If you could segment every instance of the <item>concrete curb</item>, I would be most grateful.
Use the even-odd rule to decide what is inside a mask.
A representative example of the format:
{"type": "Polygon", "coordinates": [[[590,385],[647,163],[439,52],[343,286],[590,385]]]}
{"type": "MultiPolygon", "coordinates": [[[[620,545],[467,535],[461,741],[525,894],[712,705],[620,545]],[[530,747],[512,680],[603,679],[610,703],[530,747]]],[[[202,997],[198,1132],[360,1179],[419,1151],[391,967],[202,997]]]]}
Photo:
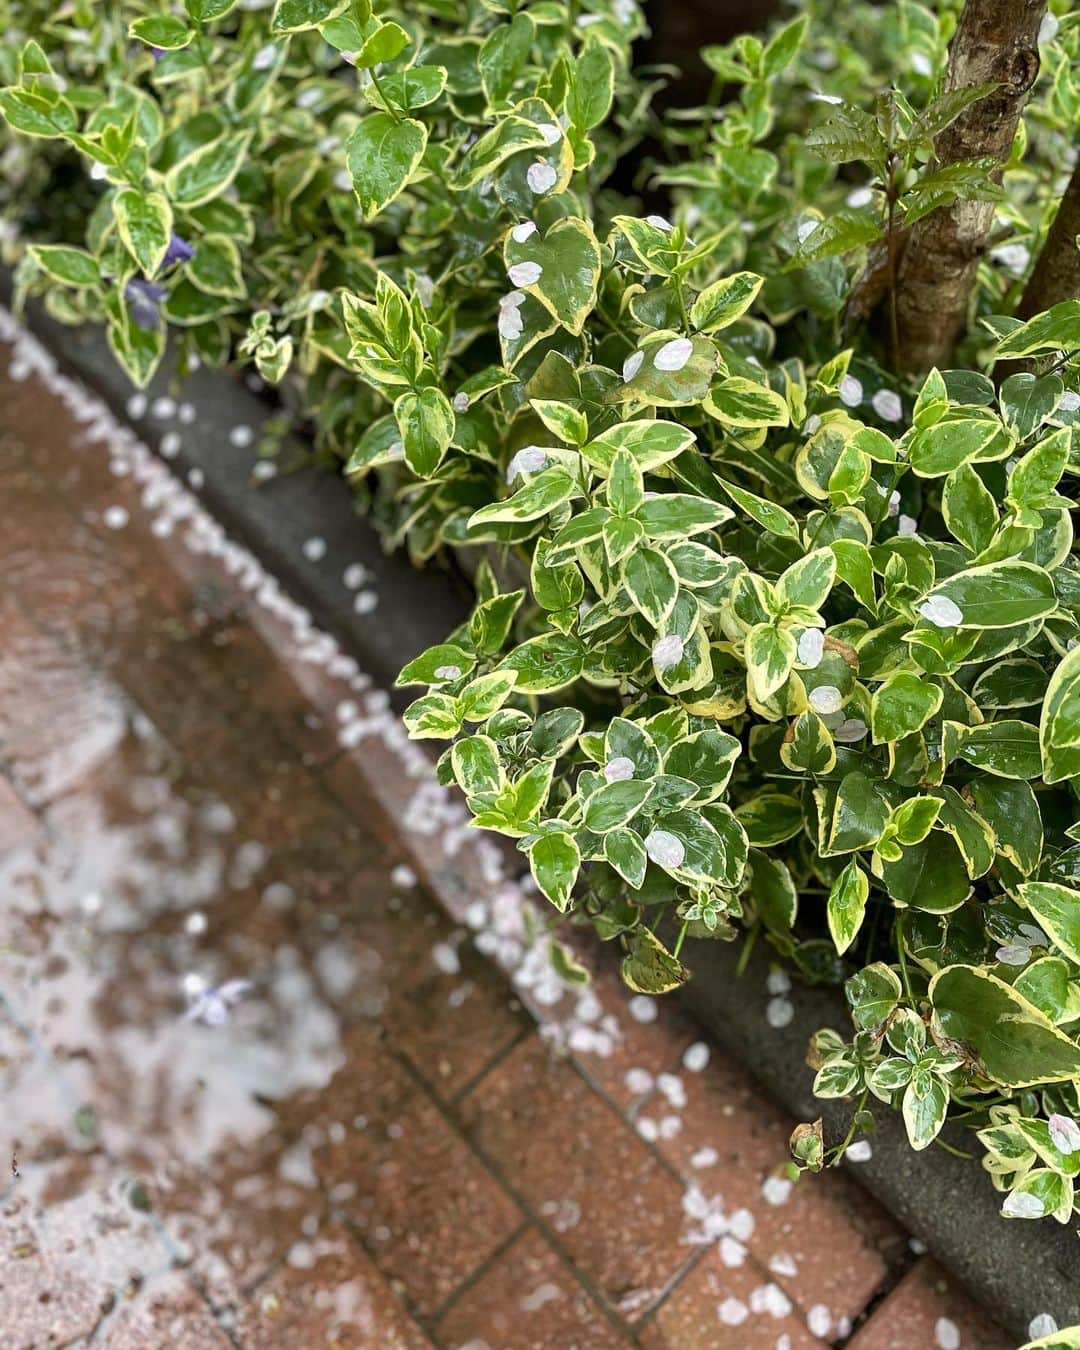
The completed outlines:
{"type": "MultiPolygon", "coordinates": [[[[313,467],[254,486],[251,448],[234,445],[229,432],[239,424],[257,428],[273,411],[263,400],[225,374],[199,370],[185,384],[182,397],[194,405],[196,417],[184,427],[181,449],[169,461],[232,535],[246,546],[346,649],[358,653],[363,668],[389,689],[401,665],[425,647],[440,640],[469,613],[467,588],[446,570],[415,571],[398,555],[385,555],[372,527],[354,511],[349,495],[333,472],[313,467]],[[375,614],[358,614],[342,577],[344,561],[362,560],[381,599],[375,614]],[[303,543],[314,536],[326,540],[325,556],[314,560],[304,556],[303,543]]],[[[1026,1339],[1028,1322],[1035,1312],[1051,1311],[1061,1325],[1080,1324],[1080,1250],[1076,1233],[1052,1223],[1005,1222],[998,1216],[998,1200],[977,1160],[963,1160],[934,1147],[920,1155],[910,1151],[897,1113],[879,1108],[870,1161],[851,1166],[854,1176],[1015,1334],[1026,1339]]],[[[804,1059],[809,1036],[822,1025],[850,1031],[843,1002],[835,990],[806,988],[794,990],[795,1020],[778,1032],[766,1020],[768,953],[759,943],[741,977],[736,976],[738,950],[727,944],[702,942],[683,953],[695,975],[682,997],[725,1048],[742,1060],[786,1110],[804,1121],[823,1115],[829,1136],[839,1137],[848,1107],[815,1101],[804,1059]]],[[[174,424],[153,418],[153,399],[170,394],[167,375],[160,374],[148,394],[147,414],[132,418],[127,410],[132,390],[97,331],[62,327],[32,306],[29,325],[63,365],[109,403],[152,448],[174,424]]],[[[461,894],[441,893],[440,876],[425,869],[441,902],[453,913],[461,911],[461,894]]],[[[11,278],[0,271],[0,298],[7,300],[11,278]]],[[[963,1149],[967,1132],[954,1130],[950,1142],[963,1149]]]]}

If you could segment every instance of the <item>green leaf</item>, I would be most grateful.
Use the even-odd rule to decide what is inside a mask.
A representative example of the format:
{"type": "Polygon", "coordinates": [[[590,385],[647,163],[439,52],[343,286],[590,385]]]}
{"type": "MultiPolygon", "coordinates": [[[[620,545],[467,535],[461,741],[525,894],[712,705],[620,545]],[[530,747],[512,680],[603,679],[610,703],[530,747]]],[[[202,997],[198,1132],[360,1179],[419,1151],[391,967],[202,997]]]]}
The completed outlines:
{"type": "Polygon", "coordinates": [[[929,992],[937,1034],[976,1055],[986,1076],[998,1084],[1015,1089],[1068,1080],[1080,1076],[1080,1049],[1034,1006],[1003,981],[982,968],[956,964],[939,971],[931,981],[929,992]]]}
{"type": "Polygon", "coordinates": [[[750,853],[751,875],[751,894],[757,911],[767,928],[774,933],[787,934],[793,928],[797,914],[798,892],[789,869],[785,864],[760,851],[751,849],[750,853]]]}
{"type": "Polygon", "coordinates": [[[501,522],[526,522],[538,519],[581,493],[580,486],[561,464],[555,463],[532,477],[510,497],[482,508],[470,517],[470,526],[501,522]]]}
{"type": "Polygon", "coordinates": [[[47,92],[37,89],[9,88],[0,90],[0,111],[13,129],[27,135],[46,138],[69,137],[76,132],[78,123],[74,107],[51,89],[47,92]]]}
{"type": "Polygon", "coordinates": [[[809,21],[807,15],[802,15],[777,30],[765,47],[762,57],[762,72],[768,78],[776,76],[790,64],[802,45],[808,26],[809,21]]]}
{"type": "Polygon", "coordinates": [[[959,199],[966,200],[997,201],[1005,199],[1006,194],[995,174],[999,167],[994,158],[986,158],[958,161],[925,173],[900,198],[904,228],[909,229],[918,221],[939,207],[951,204],[959,199]]]}
{"type": "Polygon", "coordinates": [[[394,413],[403,447],[405,460],[412,472],[423,478],[430,477],[437,469],[453,438],[455,422],[453,410],[445,394],[436,387],[428,387],[417,393],[411,392],[401,395],[394,404],[394,413]]]}
{"type": "Polygon", "coordinates": [[[910,142],[931,141],[967,108],[1000,86],[996,82],[970,85],[947,91],[937,96],[916,118],[909,133],[910,142]]]}
{"type": "Polygon", "coordinates": [[[845,994],[852,1011],[852,1020],[858,1030],[876,1033],[893,1013],[901,998],[902,988],[898,975],[887,965],[877,962],[865,967],[845,982],[845,994]]]}
{"type": "Polygon", "coordinates": [[[1031,562],[993,562],[956,573],[934,587],[932,598],[943,596],[959,609],[962,617],[951,626],[961,629],[1002,629],[1027,624],[1051,614],[1057,609],[1057,598],[1052,578],[1044,569],[1031,562]]]}
{"type": "Polygon", "coordinates": [[[780,758],[785,767],[798,773],[817,776],[830,773],[836,764],[836,751],[832,736],[821,717],[811,710],[800,714],[789,728],[780,747],[780,758]]]}
{"type": "Polygon", "coordinates": [[[686,779],[699,789],[693,799],[698,802],[707,802],[719,797],[728,784],[735,763],[741,751],[741,744],[735,737],[716,729],[708,729],[691,735],[677,742],[668,753],[664,763],[664,773],[686,779]]]}
{"type": "Polygon", "coordinates": [[[949,913],[963,905],[970,893],[971,888],[964,860],[951,835],[933,830],[922,842],[903,849],[902,857],[895,861],[884,861],[881,866],[881,880],[890,897],[902,905],[936,914],[949,913]]]}
{"type": "Polygon", "coordinates": [[[959,757],[989,773],[1004,777],[1028,780],[1040,777],[1043,767],[1038,731],[1033,725],[1014,719],[1005,719],[961,731],[961,742],[956,752],[959,757]]]}
{"type": "Polygon", "coordinates": [[[32,245],[29,250],[31,256],[47,275],[64,284],[82,288],[96,285],[101,282],[101,275],[97,261],[92,255],[83,250],[63,245],[32,245]]]}
{"type": "Polygon", "coordinates": [[[998,510],[994,497],[973,467],[965,462],[948,475],[942,490],[942,510],[946,525],[955,538],[972,554],[977,554],[988,546],[998,526],[998,510]]]}
{"type": "Polygon", "coordinates": [[[669,992],[689,980],[689,973],[648,928],[638,927],[629,934],[627,940],[629,949],[621,964],[622,978],[629,988],[639,993],[654,995],[669,992]]]}
{"type": "Polygon", "coordinates": [[[566,832],[555,831],[540,836],[529,852],[530,869],[538,887],[548,900],[561,912],[565,912],[569,904],[580,865],[580,855],[578,847],[572,835],[566,832]]]}
{"type": "Polygon", "coordinates": [[[367,69],[393,60],[412,43],[409,34],[397,23],[391,21],[382,23],[364,42],[361,48],[356,52],[353,64],[360,69],[367,69]]]}
{"type": "Polygon", "coordinates": [[[588,437],[588,422],[584,414],[566,403],[557,400],[535,399],[530,400],[531,405],[546,427],[560,440],[567,444],[576,446],[584,443],[588,437]]]}
{"type": "Polygon", "coordinates": [[[517,682],[516,672],[501,669],[475,677],[466,687],[456,701],[461,720],[476,722],[484,721],[499,709],[514,690],[517,682]]]}
{"type": "Polygon", "coordinates": [[[446,695],[436,693],[426,695],[414,701],[403,713],[403,721],[412,739],[449,739],[456,735],[460,728],[461,722],[454,699],[446,695]]]}
{"type": "Polygon", "coordinates": [[[151,15],[133,21],[128,28],[129,35],[153,47],[165,50],[174,50],[183,48],[191,41],[195,34],[195,28],[183,20],[171,15],[151,15]]]}
{"type": "Polygon", "coordinates": [[[363,219],[369,220],[376,216],[404,190],[421,160],[427,144],[427,129],[423,123],[409,118],[396,118],[388,112],[375,112],[362,119],[350,134],[345,146],[348,166],[363,219]]]}
{"type": "Polygon", "coordinates": [[[505,787],[505,779],[496,742],[487,736],[477,734],[459,740],[452,746],[451,759],[455,780],[468,797],[481,793],[498,793],[505,787]]]}
{"type": "Polygon", "coordinates": [[[700,293],[691,306],[690,319],[694,329],[705,332],[713,332],[729,326],[752,305],[764,283],[764,278],[753,272],[740,272],[721,279],[713,283],[700,293]]]}
{"type": "Polygon", "coordinates": [[[679,584],[674,568],[664,553],[654,548],[640,547],[631,554],[625,568],[623,580],[632,602],[656,629],[660,629],[672,611],[678,596],[679,584]]]}
{"type": "Polygon", "coordinates": [[[1053,940],[1056,947],[1076,965],[1080,967],[1080,892],[1070,887],[1048,882],[1027,882],[1017,889],[1021,901],[1038,921],[1039,925],[1053,940]]]}
{"type": "Polygon", "coordinates": [[[641,837],[634,831],[629,829],[614,829],[604,835],[603,840],[604,855],[606,860],[633,889],[638,890],[644,882],[648,860],[641,837]]]}
{"type": "Polygon", "coordinates": [[[606,118],[611,107],[614,89],[614,65],[611,54],[606,45],[590,35],[570,67],[570,84],[566,107],[573,125],[583,132],[601,124],[606,118]]]}
{"type": "Polygon", "coordinates": [[[853,858],[838,875],[830,890],[827,905],[827,917],[829,930],[838,954],[843,954],[851,945],[863,922],[869,890],[869,880],[853,858]]]}
{"type": "Polygon", "coordinates": [[[871,779],[859,771],[851,771],[839,783],[827,840],[828,852],[835,855],[853,851],[876,844],[884,829],[889,815],[888,806],[871,779]]]}
{"type": "Polygon", "coordinates": [[[429,648],[411,661],[402,669],[395,682],[395,687],[414,685],[426,685],[454,681],[471,672],[477,662],[475,656],[463,647],[452,643],[444,643],[429,648]]]}
{"type": "Polygon", "coordinates": [[[883,228],[869,212],[841,209],[819,222],[813,230],[804,234],[792,259],[785,267],[785,271],[842,254],[876,241],[883,237],[883,228]]]}
{"type": "Polygon", "coordinates": [[[1043,704],[1039,728],[1039,737],[1042,754],[1044,780],[1050,785],[1080,776],[1080,648],[1073,648],[1058,665],[1049,682],[1043,704]]]}
{"type": "Polygon", "coordinates": [[[608,396],[613,401],[636,403],[659,407],[682,407],[697,404],[706,398],[719,358],[713,339],[703,336],[688,338],[674,336],[668,331],[646,337],[638,351],[641,358],[624,384],[608,396]]]}
{"type": "Polygon", "coordinates": [[[246,295],[240,251],[235,241],[222,234],[208,234],[198,241],[194,256],[188,265],[188,275],[199,289],[210,294],[243,299],[246,295]]]}
{"type": "MultiPolygon", "coordinates": [[[[1000,398],[1004,420],[1018,440],[1026,439],[1054,410],[1061,398],[1064,386],[1060,376],[1055,374],[1037,376],[1025,371],[1008,377],[1001,385],[1000,398]]],[[[1059,473],[1045,490],[1049,492],[1056,483],[1059,473]]]]}
{"type": "Polygon", "coordinates": [[[634,818],[653,792],[653,783],[630,779],[605,784],[590,796],[585,804],[584,823],[586,828],[596,834],[602,834],[625,825],[634,818]]]}
{"type": "Polygon", "coordinates": [[[733,512],[724,506],[690,494],[669,493],[650,497],[636,510],[636,518],[644,527],[649,538],[656,540],[684,540],[694,535],[718,528],[732,518],[733,512]]]}
{"type": "Polygon", "coordinates": [[[910,1144],[913,1150],[920,1151],[928,1147],[941,1131],[946,1119],[950,1096],[948,1085],[935,1076],[930,1076],[925,1093],[917,1091],[917,1083],[914,1078],[905,1089],[902,1106],[902,1114],[910,1144]]]}
{"type": "Polygon", "coordinates": [[[786,682],[796,660],[797,646],[794,636],[786,629],[780,629],[769,623],[761,623],[754,626],[747,635],[745,649],[748,683],[757,702],[764,703],[786,682]]]}
{"type": "Polygon", "coordinates": [[[755,523],[778,537],[797,540],[801,537],[799,527],[794,517],[784,508],[722,479],[716,479],[720,487],[755,523]]]}
{"type": "Polygon", "coordinates": [[[783,397],[771,389],[745,378],[730,375],[710,389],[704,404],[706,412],[726,426],[742,428],[760,428],[772,426],[787,426],[789,419],[789,410],[783,397]]]}
{"type": "Polygon", "coordinates": [[[901,671],[892,673],[875,691],[871,701],[871,729],[873,744],[889,744],[921,729],[929,719],[937,714],[943,701],[943,693],[941,688],[915,673],[901,671]]]}
{"type": "Polygon", "coordinates": [[[223,193],[233,181],[246,157],[251,141],[252,132],[247,131],[230,134],[201,147],[182,159],[169,170],[166,176],[166,192],[173,204],[189,209],[207,202],[223,193]]]}
{"type": "Polygon", "coordinates": [[[970,788],[978,813],[993,829],[995,851],[1010,861],[1025,876],[1033,874],[1039,866],[1043,847],[1043,825],[1037,798],[1026,781],[983,776],[972,781],[970,788]]]}
{"type": "Polygon", "coordinates": [[[235,6],[238,0],[184,0],[185,8],[192,19],[197,22],[206,23],[211,22],[224,16],[235,6]]]}
{"type": "Polygon", "coordinates": [[[570,216],[559,219],[543,237],[537,229],[521,242],[514,238],[516,231],[509,232],[504,243],[504,258],[511,284],[537,299],[560,324],[574,334],[580,334],[596,303],[596,293],[600,275],[600,249],[591,227],[585,220],[570,216]]]}
{"type": "Polygon", "coordinates": [[[996,355],[998,359],[1050,354],[1059,350],[1074,351],[1080,348],[1080,300],[1069,300],[1060,303],[1015,329],[999,342],[996,355]]]}
{"type": "Polygon", "coordinates": [[[535,25],[525,12],[520,12],[508,23],[500,24],[491,30],[481,46],[477,61],[485,94],[490,105],[496,105],[508,99],[529,58],[535,35],[535,25]]]}
{"type": "Polygon", "coordinates": [[[798,607],[810,610],[819,610],[828,596],[835,578],[837,565],[835,555],[830,548],[818,548],[808,553],[787,568],[776,582],[776,592],[781,603],[789,607],[798,607]]]}
{"type": "Polygon", "coordinates": [[[639,420],[617,424],[583,447],[582,453],[588,463],[603,473],[610,471],[616,453],[621,450],[627,451],[642,471],[650,471],[673,459],[694,444],[694,431],[674,422],[654,420],[639,420]]]}
{"type": "Polygon", "coordinates": [[[313,28],[322,23],[343,13],[349,8],[350,0],[277,0],[272,18],[271,29],[277,33],[291,33],[313,28]]]}
{"type": "Polygon", "coordinates": [[[822,125],[811,129],[804,138],[803,143],[812,153],[829,162],[839,163],[860,159],[871,165],[883,160],[887,145],[875,118],[857,107],[845,104],[834,108],[826,122],[822,125]]]}
{"type": "Polygon", "coordinates": [[[124,188],[113,199],[113,210],[118,232],[125,246],[145,276],[152,277],[161,265],[171,239],[173,218],[171,206],[166,196],[159,192],[142,192],[134,188],[124,188]]]}
{"type": "Polygon", "coordinates": [[[1000,441],[1006,454],[1010,444],[1001,437],[1001,424],[995,419],[969,419],[942,421],[916,431],[908,444],[908,462],[913,471],[921,477],[936,477],[944,475],[971,461],[986,457],[986,451],[1000,441]]]}
{"type": "Polygon", "coordinates": [[[517,692],[530,694],[549,693],[561,688],[578,678],[583,668],[585,654],[581,642],[570,634],[549,633],[531,639],[518,647],[503,660],[499,669],[517,672],[517,692]]]}
{"type": "Polygon", "coordinates": [[[433,65],[418,65],[399,71],[380,74],[378,90],[373,84],[366,92],[369,100],[385,111],[390,111],[388,104],[398,110],[412,111],[429,105],[439,98],[447,84],[448,73],[445,67],[433,65]]]}

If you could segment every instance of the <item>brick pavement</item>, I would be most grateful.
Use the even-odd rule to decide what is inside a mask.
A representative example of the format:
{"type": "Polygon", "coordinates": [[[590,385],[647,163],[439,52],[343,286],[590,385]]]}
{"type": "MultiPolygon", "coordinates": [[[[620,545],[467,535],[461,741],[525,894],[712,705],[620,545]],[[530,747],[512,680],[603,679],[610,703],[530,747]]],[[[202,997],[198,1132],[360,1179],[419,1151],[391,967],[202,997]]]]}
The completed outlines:
{"type": "Polygon", "coordinates": [[[2,1135],[19,1168],[4,1190],[0,1254],[5,1346],[372,1347],[560,1350],[639,1345],[658,1350],[852,1343],[859,1350],[902,1350],[956,1343],[994,1350],[1008,1343],[845,1175],[778,1186],[790,1124],[673,1004],[630,999],[591,950],[594,980],[584,993],[562,989],[524,937],[521,896],[439,795],[431,793],[379,694],[302,628],[267,583],[72,389],[33,368],[33,349],[0,346],[0,566],[0,887],[2,1135]],[[453,914],[437,905],[409,869],[438,877],[453,914]],[[207,992],[236,979],[251,983],[226,1009],[207,992]]]}

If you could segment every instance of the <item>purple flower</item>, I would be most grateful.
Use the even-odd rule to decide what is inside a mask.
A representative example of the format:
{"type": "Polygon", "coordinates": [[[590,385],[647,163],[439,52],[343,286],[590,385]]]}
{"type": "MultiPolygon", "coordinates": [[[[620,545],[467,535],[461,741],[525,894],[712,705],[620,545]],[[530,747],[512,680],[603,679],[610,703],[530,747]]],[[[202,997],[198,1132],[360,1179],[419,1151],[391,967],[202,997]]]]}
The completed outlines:
{"type": "Polygon", "coordinates": [[[160,48],[151,46],[150,50],[155,63],[160,61],[166,54],[165,50],[160,48]]]}
{"type": "Polygon", "coordinates": [[[194,257],[194,249],[182,238],[174,232],[172,235],[161,265],[163,267],[178,263],[186,263],[194,257]]]}
{"type": "Polygon", "coordinates": [[[134,323],[143,330],[151,330],[159,327],[161,321],[159,307],[168,294],[167,288],[141,278],[132,278],[126,285],[124,295],[130,316],[134,323]]]}

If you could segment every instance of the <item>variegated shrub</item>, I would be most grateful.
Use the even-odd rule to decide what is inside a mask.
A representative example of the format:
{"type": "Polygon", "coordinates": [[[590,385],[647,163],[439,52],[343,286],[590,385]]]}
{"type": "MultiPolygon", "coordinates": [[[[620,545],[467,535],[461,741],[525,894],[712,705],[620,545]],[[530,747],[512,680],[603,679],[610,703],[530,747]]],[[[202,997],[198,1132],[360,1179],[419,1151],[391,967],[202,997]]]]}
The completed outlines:
{"type": "MultiPolygon", "coordinates": [[[[818,1095],[899,1107],[915,1149],[932,1144],[952,1107],[977,1129],[1007,1216],[1070,1219],[1080,1148],[1080,827],[1080,585],[1070,516],[1080,464],[1080,298],[1016,318],[1021,279],[1058,200],[1046,187],[1078,122],[1076,16],[1045,36],[1044,70],[1008,162],[935,163],[937,140],[996,86],[938,90],[958,5],[815,6],[766,38],[746,37],[705,57],[734,100],[659,122],[630,56],[644,21],[635,0],[598,0],[587,14],[561,0],[376,5],[344,0],[91,4],[2,3],[10,238],[20,288],[67,322],[104,321],[116,357],[144,384],[163,358],[170,330],[179,362],[246,356],[305,413],[387,533],[420,560],[445,547],[474,550],[477,604],[469,623],[407,666],[400,683],[422,688],[405,717],[413,736],[448,741],[439,775],[463,790],[476,825],[515,840],[546,898],[621,947],[626,982],[652,994],[681,984],[683,942],[760,935],[808,981],[845,983],[855,1035],[815,1040],[818,1095]],[[1002,232],[979,269],[963,363],[913,378],[887,372],[896,334],[852,327],[881,287],[896,292],[898,254],[918,221],[972,199],[988,203],[1002,232]],[[612,171],[647,131],[667,149],[648,186],[669,193],[664,216],[612,188],[612,171]],[[892,38],[856,50],[816,31],[842,36],[854,10],[892,38]],[[862,179],[840,178],[837,164],[864,161],[862,179]]],[[[803,1127],[794,1152],[810,1168],[843,1152],[803,1127]]]]}

